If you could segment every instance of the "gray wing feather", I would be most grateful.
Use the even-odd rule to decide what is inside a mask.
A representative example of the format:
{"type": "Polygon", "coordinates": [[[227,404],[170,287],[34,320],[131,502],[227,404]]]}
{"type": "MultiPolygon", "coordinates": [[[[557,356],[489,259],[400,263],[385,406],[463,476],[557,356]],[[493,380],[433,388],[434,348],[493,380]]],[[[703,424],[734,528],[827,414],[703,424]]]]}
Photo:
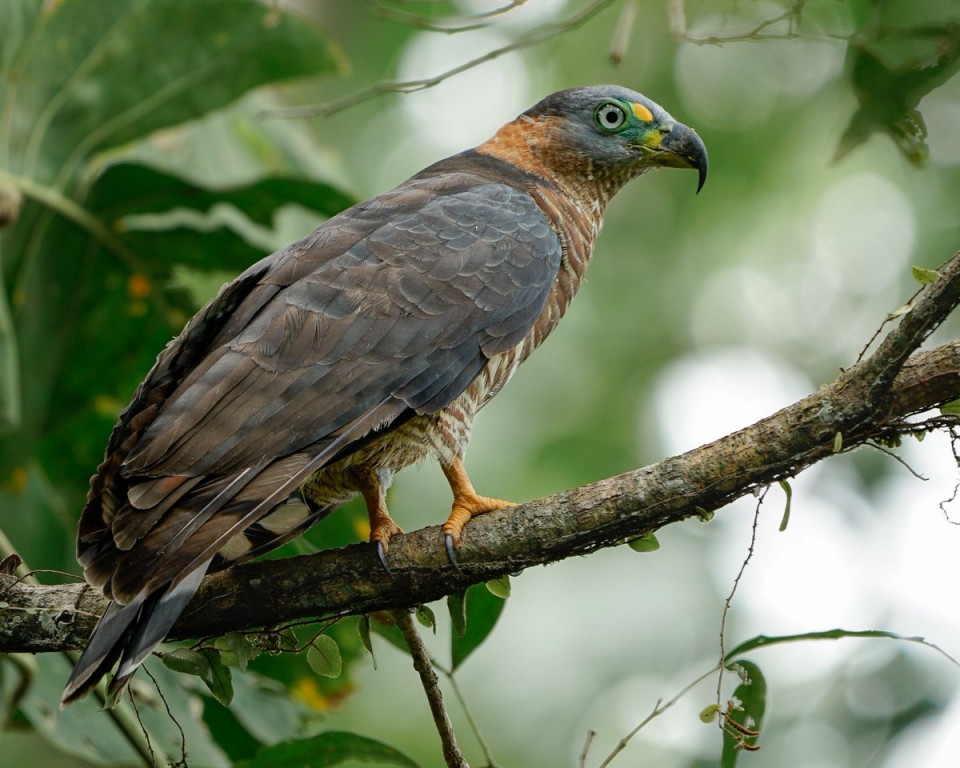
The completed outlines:
{"type": "Polygon", "coordinates": [[[124,464],[125,475],[231,473],[269,456],[287,455],[330,435],[392,394],[420,413],[438,411],[462,392],[491,356],[514,347],[531,328],[545,302],[561,264],[561,242],[529,194],[504,183],[482,183],[468,177],[460,190],[430,178],[412,181],[382,197],[343,212],[306,241],[278,254],[260,282],[278,289],[251,295],[260,307],[241,306],[239,313],[248,319],[243,329],[233,324],[220,335],[221,342],[176,389],[124,464]]]}

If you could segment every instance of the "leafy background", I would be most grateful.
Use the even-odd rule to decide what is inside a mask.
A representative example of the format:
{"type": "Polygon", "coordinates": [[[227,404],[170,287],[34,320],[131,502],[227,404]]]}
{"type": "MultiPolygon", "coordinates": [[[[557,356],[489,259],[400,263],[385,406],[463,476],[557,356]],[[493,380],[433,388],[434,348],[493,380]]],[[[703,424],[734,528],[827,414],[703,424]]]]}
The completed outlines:
{"type": "MultiPolygon", "coordinates": [[[[473,480],[486,492],[520,501],[595,480],[700,444],[802,396],[852,362],[885,315],[912,293],[911,264],[932,268],[958,248],[960,186],[960,5],[956,1],[656,2],[581,0],[260,3],[253,0],[6,0],[0,6],[0,218],[12,219],[0,232],[0,530],[31,567],[76,573],[72,536],[87,484],[118,413],[162,346],[225,279],[348,204],[388,188],[433,160],[476,143],[548,91],[581,83],[618,82],[644,92],[701,133],[711,151],[711,181],[697,198],[689,173],[664,172],[636,181],[613,202],[589,279],[559,331],[479,420],[469,458],[473,480]],[[426,90],[356,99],[376,83],[431,77],[501,48],[502,54],[426,90]],[[294,120],[283,110],[320,105],[294,120]],[[479,27],[446,34],[430,27],[479,27]]],[[[441,605],[427,639],[441,666],[450,667],[499,765],[576,765],[589,729],[598,732],[586,764],[595,765],[636,723],[717,662],[722,605],[747,551],[757,499],[724,509],[708,527],[694,522],[664,531],[655,554],[620,548],[516,577],[507,603],[480,587],[468,594],[465,638],[441,605]]],[[[838,626],[924,636],[957,656],[960,627],[953,610],[960,532],[937,507],[952,494],[957,472],[947,441],[931,438],[900,453],[931,480],[923,483],[886,455],[864,451],[817,468],[793,482],[791,525],[778,534],[784,494],[773,488],[762,503],[755,552],[726,620],[728,648],[759,634],[805,634],[838,626]]],[[[271,649],[313,648],[305,653],[263,653],[239,636],[180,662],[181,672],[150,664],[173,717],[145,675],[134,689],[157,763],[178,759],[185,739],[191,766],[275,765],[308,749],[314,764],[443,765],[423,697],[391,628],[374,619],[329,627],[343,670],[333,678],[329,647],[312,626],[255,640],[271,649]]],[[[743,665],[767,690],[739,691],[762,715],[761,751],[738,754],[741,765],[885,766],[955,764],[958,669],[931,649],[881,636],[849,638],[749,647],[743,665]]],[[[110,718],[92,700],[60,712],[56,704],[68,665],[62,656],[2,659],[3,757],[12,765],[86,766],[142,763],[142,732],[128,704],[110,718]]],[[[649,724],[619,759],[624,765],[703,766],[733,761],[719,731],[697,717],[716,697],[714,677],[649,724]]],[[[429,463],[398,478],[390,507],[407,529],[440,521],[449,502],[442,475],[429,463]]],[[[352,506],[279,554],[363,538],[363,514],[352,506]]],[[[455,696],[448,695],[463,746],[478,766],[484,759],[455,696]]],[[[732,671],[725,678],[722,704],[743,681],[732,671]]]]}

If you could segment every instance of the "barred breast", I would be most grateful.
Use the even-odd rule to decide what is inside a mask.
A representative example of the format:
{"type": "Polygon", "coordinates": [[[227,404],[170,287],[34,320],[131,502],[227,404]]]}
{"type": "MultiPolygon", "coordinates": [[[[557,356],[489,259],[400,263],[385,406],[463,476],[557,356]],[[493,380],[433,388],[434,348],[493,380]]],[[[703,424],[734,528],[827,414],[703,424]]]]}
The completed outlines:
{"type": "Polygon", "coordinates": [[[475,414],[499,392],[526,358],[547,338],[564,314],[582,282],[602,220],[603,207],[592,202],[585,204],[577,198],[548,185],[533,189],[535,199],[561,240],[563,255],[560,270],[546,302],[532,328],[516,347],[492,358],[463,393],[438,413],[417,416],[345,458],[321,469],[301,489],[313,505],[338,505],[357,494],[363,485],[363,473],[373,466],[381,472],[381,482],[388,486],[393,473],[433,455],[445,467],[465,454],[470,438],[475,414]]]}
{"type": "Polygon", "coordinates": [[[552,187],[542,186],[531,191],[535,199],[561,240],[563,255],[559,272],[545,304],[532,328],[515,348],[492,358],[463,394],[438,414],[433,425],[426,419],[425,436],[430,440],[433,451],[442,464],[448,464],[456,457],[462,458],[468,444],[474,415],[498,393],[532,352],[548,337],[564,314],[580,286],[592,254],[593,245],[602,224],[603,206],[592,201],[587,204],[580,203],[580,196],[572,196],[552,187]]]}

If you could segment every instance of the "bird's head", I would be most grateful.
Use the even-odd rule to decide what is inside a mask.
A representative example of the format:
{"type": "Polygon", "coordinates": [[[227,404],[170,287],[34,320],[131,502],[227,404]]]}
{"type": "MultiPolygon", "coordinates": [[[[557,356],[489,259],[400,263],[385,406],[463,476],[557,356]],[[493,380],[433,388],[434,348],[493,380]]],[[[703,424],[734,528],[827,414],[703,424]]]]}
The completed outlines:
{"type": "Polygon", "coordinates": [[[671,167],[696,169],[699,174],[698,193],[706,180],[708,165],[706,147],[694,130],[678,122],[658,104],[638,93],[619,86],[607,85],[567,89],[550,95],[529,109],[501,130],[486,146],[497,143],[512,145],[514,151],[527,150],[541,162],[546,172],[594,176],[610,195],[632,178],[652,168],[671,167]]]}

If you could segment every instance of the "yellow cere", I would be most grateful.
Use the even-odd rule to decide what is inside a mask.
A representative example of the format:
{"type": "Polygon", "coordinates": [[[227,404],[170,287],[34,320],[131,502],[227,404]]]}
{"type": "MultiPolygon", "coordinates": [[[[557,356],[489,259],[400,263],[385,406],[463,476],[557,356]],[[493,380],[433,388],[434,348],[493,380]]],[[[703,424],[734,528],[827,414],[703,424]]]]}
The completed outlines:
{"type": "Polygon", "coordinates": [[[640,103],[632,103],[633,111],[636,117],[642,121],[648,122],[652,122],[654,118],[650,110],[640,103]]]}

